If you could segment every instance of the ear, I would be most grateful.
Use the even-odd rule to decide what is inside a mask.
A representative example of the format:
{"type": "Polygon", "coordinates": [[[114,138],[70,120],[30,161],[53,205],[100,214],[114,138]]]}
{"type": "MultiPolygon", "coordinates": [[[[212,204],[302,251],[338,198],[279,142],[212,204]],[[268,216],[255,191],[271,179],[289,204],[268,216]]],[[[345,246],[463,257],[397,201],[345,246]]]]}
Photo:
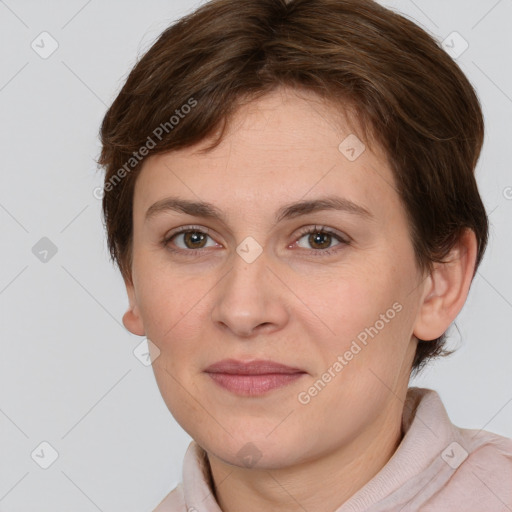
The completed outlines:
{"type": "Polygon", "coordinates": [[[444,263],[436,263],[432,272],[427,279],[424,294],[413,332],[417,338],[425,341],[437,339],[447,330],[462,308],[466,300],[474,274],[477,250],[476,236],[471,229],[465,229],[455,246],[451,250],[444,263]]]}
{"type": "Polygon", "coordinates": [[[125,280],[125,284],[129,301],[129,307],[127,311],[123,316],[123,324],[127,330],[136,335],[143,336],[145,335],[145,331],[142,319],[137,302],[134,286],[132,282],[125,280]]]}

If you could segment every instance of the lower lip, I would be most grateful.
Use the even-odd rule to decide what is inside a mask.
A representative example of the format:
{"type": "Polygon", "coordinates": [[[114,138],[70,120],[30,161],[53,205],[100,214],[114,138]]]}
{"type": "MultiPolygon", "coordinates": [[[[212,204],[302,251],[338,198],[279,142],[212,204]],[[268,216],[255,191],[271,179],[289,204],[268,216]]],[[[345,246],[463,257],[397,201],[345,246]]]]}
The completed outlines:
{"type": "Polygon", "coordinates": [[[255,396],[263,394],[267,392],[287,385],[297,380],[306,373],[282,374],[244,375],[240,375],[216,373],[208,373],[209,376],[218,384],[224,388],[236,394],[247,396],[255,396]]]}

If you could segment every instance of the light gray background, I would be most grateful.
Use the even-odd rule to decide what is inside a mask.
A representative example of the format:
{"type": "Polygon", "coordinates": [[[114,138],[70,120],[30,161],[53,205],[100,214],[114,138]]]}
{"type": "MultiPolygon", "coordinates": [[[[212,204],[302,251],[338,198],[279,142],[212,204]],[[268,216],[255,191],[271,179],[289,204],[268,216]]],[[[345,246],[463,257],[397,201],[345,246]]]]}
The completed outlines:
{"type": "MultiPolygon", "coordinates": [[[[0,273],[1,348],[0,367],[0,510],[7,512],[38,512],[151,511],[181,478],[182,459],[190,439],[174,421],[161,398],[150,367],[144,366],[132,353],[143,339],[126,332],[120,321],[128,303],[119,272],[109,263],[98,201],[92,191],[103,182],[94,162],[99,153],[98,128],[105,112],[138,57],[172,21],[195,8],[200,2],[151,0],[146,2],[85,0],[57,1],[0,0],[0,129],[1,153],[0,212],[2,251],[0,273]],[[54,54],[43,60],[30,46],[43,30],[49,32],[59,45],[54,54]],[[55,244],[58,252],[43,263],[31,250],[45,236],[55,244]],[[51,453],[42,443],[48,442],[60,455],[47,470],[39,466],[51,453]]],[[[411,384],[438,390],[454,423],[465,428],[486,429],[512,438],[512,321],[511,226],[512,214],[511,131],[512,107],[511,36],[512,0],[477,0],[403,0],[383,3],[402,12],[442,40],[456,30],[470,46],[457,60],[481,97],[487,125],[486,140],[478,168],[478,182],[492,225],[489,247],[449,344],[461,347],[455,355],[435,364],[411,384]]]]}

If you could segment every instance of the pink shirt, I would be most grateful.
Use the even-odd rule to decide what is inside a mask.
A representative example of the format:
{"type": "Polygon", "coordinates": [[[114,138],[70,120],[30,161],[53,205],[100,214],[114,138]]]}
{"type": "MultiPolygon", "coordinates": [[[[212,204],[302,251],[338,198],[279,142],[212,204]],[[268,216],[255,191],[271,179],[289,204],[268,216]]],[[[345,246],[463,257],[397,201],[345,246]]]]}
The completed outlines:
{"type": "MultiPolygon", "coordinates": [[[[404,436],[396,451],[384,467],[345,503],[334,512],[445,512],[512,512],[512,440],[490,432],[459,428],[452,424],[437,392],[427,388],[410,387],[408,391],[402,419],[404,436]]],[[[205,451],[193,440],[189,446],[184,458],[181,483],[161,502],[154,512],[222,512],[212,493],[209,481],[209,466],[205,458],[205,451]]]]}

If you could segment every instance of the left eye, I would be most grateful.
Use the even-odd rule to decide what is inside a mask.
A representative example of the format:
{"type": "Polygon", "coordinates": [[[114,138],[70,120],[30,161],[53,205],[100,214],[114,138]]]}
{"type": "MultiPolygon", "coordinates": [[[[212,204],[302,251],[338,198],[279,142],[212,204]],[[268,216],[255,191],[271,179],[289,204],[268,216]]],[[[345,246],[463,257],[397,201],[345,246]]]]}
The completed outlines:
{"type": "Polygon", "coordinates": [[[340,237],[329,231],[324,229],[315,229],[304,232],[297,242],[300,247],[299,241],[304,238],[310,246],[321,251],[325,251],[327,249],[331,249],[331,245],[332,241],[337,239],[338,243],[334,245],[339,245],[345,241],[340,237]]]}

